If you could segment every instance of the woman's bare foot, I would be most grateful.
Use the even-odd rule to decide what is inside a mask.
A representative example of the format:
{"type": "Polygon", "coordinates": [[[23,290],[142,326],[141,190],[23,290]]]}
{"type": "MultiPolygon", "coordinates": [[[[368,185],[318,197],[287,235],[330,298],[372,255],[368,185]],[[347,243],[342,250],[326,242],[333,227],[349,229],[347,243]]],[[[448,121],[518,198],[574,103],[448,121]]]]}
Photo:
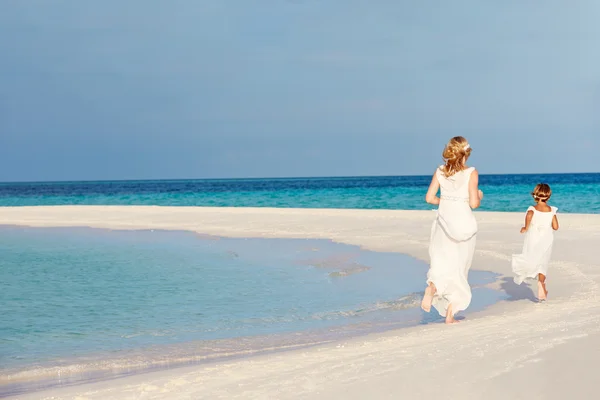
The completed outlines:
{"type": "Polygon", "coordinates": [[[538,281],[538,299],[541,301],[543,301],[547,299],[547,296],[548,292],[546,288],[545,282],[538,281]]]}
{"type": "Polygon", "coordinates": [[[422,301],[421,308],[426,312],[430,312],[432,304],[434,293],[435,295],[435,288],[432,284],[426,288],[422,301]]]}
{"type": "Polygon", "coordinates": [[[445,323],[448,324],[452,324],[459,323],[459,321],[454,318],[454,315],[452,309],[452,305],[449,305],[446,312],[446,316],[445,323]]]}

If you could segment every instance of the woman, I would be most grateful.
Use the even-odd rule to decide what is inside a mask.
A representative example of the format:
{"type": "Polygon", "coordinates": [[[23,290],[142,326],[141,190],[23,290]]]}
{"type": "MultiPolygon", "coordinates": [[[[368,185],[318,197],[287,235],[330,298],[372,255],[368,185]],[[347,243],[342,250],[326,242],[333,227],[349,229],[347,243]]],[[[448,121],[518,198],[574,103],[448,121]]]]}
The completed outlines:
{"type": "Polygon", "coordinates": [[[444,149],[443,156],[445,164],[439,167],[434,174],[425,199],[430,204],[439,205],[437,216],[432,228],[429,251],[430,257],[430,268],[427,275],[427,286],[422,302],[422,309],[428,313],[433,305],[441,315],[445,316],[447,324],[457,323],[453,315],[467,308],[471,300],[471,291],[467,279],[475,248],[477,228],[477,223],[472,210],[479,207],[483,194],[478,188],[479,175],[476,169],[466,165],[472,150],[465,138],[458,136],[451,139],[444,149]],[[436,196],[441,188],[441,197],[436,196]]]}

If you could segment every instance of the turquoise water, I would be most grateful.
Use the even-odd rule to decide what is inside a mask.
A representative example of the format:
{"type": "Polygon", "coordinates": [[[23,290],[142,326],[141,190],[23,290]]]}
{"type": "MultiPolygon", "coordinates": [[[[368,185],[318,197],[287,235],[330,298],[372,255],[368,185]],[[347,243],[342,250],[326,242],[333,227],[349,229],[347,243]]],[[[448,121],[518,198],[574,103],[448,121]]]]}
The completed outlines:
{"type": "MultiPolygon", "coordinates": [[[[432,208],[422,200],[430,181],[430,176],[400,176],[394,177],[299,178],[285,179],[142,181],[88,182],[38,183],[0,183],[0,206],[89,204],[94,205],[158,205],[181,206],[243,206],[266,207],[331,208],[390,209],[422,210],[432,208]]],[[[600,213],[600,174],[493,175],[482,174],[480,178],[481,188],[486,194],[481,209],[489,211],[525,211],[532,201],[529,194],[537,183],[546,182],[552,186],[554,193],[551,203],[559,207],[561,212],[582,213],[600,213]]]]}
{"type": "MultiPolygon", "coordinates": [[[[421,313],[418,305],[427,265],[404,255],[368,252],[355,247],[319,240],[284,240],[208,238],[185,232],[142,231],[128,232],[82,229],[43,229],[4,227],[0,229],[0,395],[46,386],[108,377],[155,368],[302,345],[308,345],[374,331],[437,321],[437,315],[421,313]]],[[[95,204],[195,206],[231,206],[382,209],[430,209],[423,199],[430,177],[364,177],[348,178],[24,183],[0,183],[0,206],[95,204]]],[[[555,191],[551,203],[565,212],[600,213],[600,174],[559,174],[555,175],[481,175],[481,187],[486,194],[482,210],[524,211],[531,202],[529,193],[537,182],[548,182],[555,191]]],[[[469,276],[475,293],[469,313],[504,298],[502,293],[479,287],[495,279],[494,275],[475,271],[469,276]]]]}
{"type": "MultiPolygon", "coordinates": [[[[320,342],[358,333],[435,321],[439,317],[423,314],[418,307],[427,265],[403,254],[373,252],[324,240],[251,239],[229,239],[206,237],[184,232],[152,231],[113,231],[89,229],[47,229],[4,227],[0,229],[0,295],[0,381],[10,384],[0,391],[15,391],[15,382],[71,376],[76,380],[94,374],[113,374],[134,369],[199,360],[214,356],[320,342]]],[[[503,295],[485,288],[475,288],[473,310],[498,301],[503,295]]],[[[493,274],[475,271],[471,275],[472,285],[483,285],[496,279],[493,274]]]]}

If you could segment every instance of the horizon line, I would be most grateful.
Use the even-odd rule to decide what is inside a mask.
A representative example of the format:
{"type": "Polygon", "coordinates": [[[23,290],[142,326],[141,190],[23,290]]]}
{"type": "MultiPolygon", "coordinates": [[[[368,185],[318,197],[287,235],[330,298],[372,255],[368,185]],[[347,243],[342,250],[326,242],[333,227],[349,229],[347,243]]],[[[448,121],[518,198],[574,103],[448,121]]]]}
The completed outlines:
{"type": "MultiPolygon", "coordinates": [[[[110,179],[88,180],[60,180],[0,181],[0,184],[42,184],[65,183],[99,183],[122,182],[138,182],[169,181],[222,181],[226,180],[233,181],[248,180],[246,181],[259,180],[299,180],[304,179],[308,180],[315,179],[340,179],[373,178],[387,178],[410,177],[428,177],[431,175],[417,174],[410,174],[408,175],[349,175],[329,176],[325,175],[321,176],[299,176],[277,177],[235,177],[213,178],[161,178],[155,179],[151,178],[135,179],[110,179]]],[[[530,173],[492,173],[480,174],[480,176],[503,176],[526,175],[589,175],[600,174],[600,172],[565,172],[543,173],[532,172],[530,173]]]]}

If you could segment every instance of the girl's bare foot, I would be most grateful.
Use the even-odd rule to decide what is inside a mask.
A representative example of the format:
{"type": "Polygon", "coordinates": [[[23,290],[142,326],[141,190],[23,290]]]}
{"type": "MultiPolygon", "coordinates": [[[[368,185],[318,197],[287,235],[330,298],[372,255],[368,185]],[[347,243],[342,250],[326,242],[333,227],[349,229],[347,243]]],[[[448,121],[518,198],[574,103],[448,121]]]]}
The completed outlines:
{"type": "Polygon", "coordinates": [[[435,290],[434,286],[431,285],[426,288],[422,301],[421,308],[426,312],[430,312],[432,304],[434,293],[435,295],[435,290]]]}
{"type": "Polygon", "coordinates": [[[452,324],[459,323],[459,321],[454,318],[454,315],[452,309],[452,305],[449,305],[446,312],[446,316],[445,323],[448,324],[452,324]]]}

